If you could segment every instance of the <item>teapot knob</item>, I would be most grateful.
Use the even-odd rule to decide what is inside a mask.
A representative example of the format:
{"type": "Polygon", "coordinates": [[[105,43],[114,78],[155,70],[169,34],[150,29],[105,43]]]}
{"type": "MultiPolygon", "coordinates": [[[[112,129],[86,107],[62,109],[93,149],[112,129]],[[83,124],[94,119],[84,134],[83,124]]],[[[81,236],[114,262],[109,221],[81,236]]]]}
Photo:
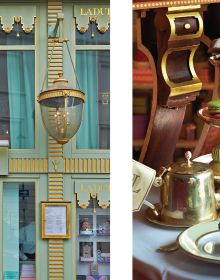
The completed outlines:
{"type": "Polygon", "coordinates": [[[185,154],[185,158],[187,159],[188,166],[191,166],[191,161],[190,160],[192,156],[192,153],[189,151],[188,150],[185,154]]]}

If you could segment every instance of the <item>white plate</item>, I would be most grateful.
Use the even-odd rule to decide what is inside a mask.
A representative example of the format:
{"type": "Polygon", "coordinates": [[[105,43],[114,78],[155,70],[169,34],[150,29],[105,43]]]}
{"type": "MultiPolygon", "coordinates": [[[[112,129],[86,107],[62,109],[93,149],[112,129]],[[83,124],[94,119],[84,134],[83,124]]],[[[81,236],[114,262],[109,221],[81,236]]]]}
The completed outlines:
{"type": "Polygon", "coordinates": [[[215,221],[200,223],[189,228],[184,231],[178,236],[177,241],[179,248],[183,250],[186,253],[198,259],[210,262],[216,263],[220,263],[220,233],[219,226],[220,220],[215,221]]]}

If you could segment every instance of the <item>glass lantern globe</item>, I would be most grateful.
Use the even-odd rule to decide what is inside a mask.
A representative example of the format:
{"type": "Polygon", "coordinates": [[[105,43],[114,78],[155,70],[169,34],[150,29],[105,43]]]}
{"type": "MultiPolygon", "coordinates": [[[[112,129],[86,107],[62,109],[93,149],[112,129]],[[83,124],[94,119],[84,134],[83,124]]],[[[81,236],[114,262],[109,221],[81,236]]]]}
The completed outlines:
{"type": "Polygon", "coordinates": [[[75,135],[79,128],[82,120],[83,109],[85,100],[85,96],[83,92],[79,90],[72,88],[67,80],[63,78],[60,73],[60,77],[53,82],[53,84],[44,91],[41,91],[38,100],[41,110],[41,114],[43,123],[49,135],[56,140],[59,144],[65,144],[75,135]]]}

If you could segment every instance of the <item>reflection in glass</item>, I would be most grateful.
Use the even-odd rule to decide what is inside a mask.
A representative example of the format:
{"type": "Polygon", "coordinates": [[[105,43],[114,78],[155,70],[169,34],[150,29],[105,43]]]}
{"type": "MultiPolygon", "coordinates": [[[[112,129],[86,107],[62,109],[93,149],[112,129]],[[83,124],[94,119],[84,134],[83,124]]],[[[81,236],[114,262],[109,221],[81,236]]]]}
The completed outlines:
{"type": "Polygon", "coordinates": [[[91,199],[87,208],[84,209],[79,207],[78,202],[76,205],[76,211],[77,227],[76,231],[77,235],[76,257],[77,263],[77,280],[110,280],[110,208],[102,209],[99,205],[96,199],[91,199]],[[92,234],[89,234],[91,229],[92,234]],[[87,229],[88,233],[85,233],[87,229]]]}
{"type": "Polygon", "coordinates": [[[3,256],[4,262],[3,266],[4,274],[4,280],[11,279],[16,279],[23,280],[28,278],[35,280],[35,209],[35,192],[34,183],[24,182],[26,183],[4,183],[3,192],[3,204],[4,202],[3,211],[3,256]]]}
{"type": "Polygon", "coordinates": [[[18,149],[21,148],[34,148],[34,97],[35,93],[34,80],[34,51],[0,51],[0,73],[1,71],[0,80],[0,140],[9,140],[10,148],[18,149]]]}
{"type": "Polygon", "coordinates": [[[85,92],[86,99],[82,124],[78,132],[76,143],[78,149],[110,149],[110,51],[77,51],[76,64],[77,71],[82,91],[85,92]]]}

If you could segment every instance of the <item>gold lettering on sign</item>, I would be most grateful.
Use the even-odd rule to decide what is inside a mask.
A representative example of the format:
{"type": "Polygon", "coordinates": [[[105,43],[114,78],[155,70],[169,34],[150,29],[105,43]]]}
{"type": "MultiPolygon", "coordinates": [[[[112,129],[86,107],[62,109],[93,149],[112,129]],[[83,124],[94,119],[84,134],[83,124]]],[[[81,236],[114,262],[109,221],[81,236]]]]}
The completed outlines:
{"type": "Polygon", "coordinates": [[[104,16],[105,15],[110,15],[110,8],[80,8],[80,15],[83,16],[96,16],[100,15],[104,16]]]}
{"type": "Polygon", "coordinates": [[[86,16],[87,14],[86,15],[85,10],[86,9],[82,8],[80,10],[80,15],[86,16]]]}

